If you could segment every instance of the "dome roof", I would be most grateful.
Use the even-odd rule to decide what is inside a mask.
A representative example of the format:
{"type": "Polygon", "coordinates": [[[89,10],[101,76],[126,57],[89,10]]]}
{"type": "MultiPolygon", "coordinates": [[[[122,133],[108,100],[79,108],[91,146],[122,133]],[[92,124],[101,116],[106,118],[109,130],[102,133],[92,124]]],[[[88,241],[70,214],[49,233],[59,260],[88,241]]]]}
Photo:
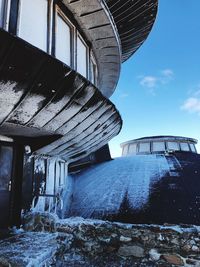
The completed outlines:
{"type": "Polygon", "coordinates": [[[163,155],[154,154],[148,155],[140,155],[127,157],[117,158],[111,161],[99,164],[74,175],[76,180],[71,209],[71,216],[81,216],[87,218],[97,218],[132,223],[153,223],[157,224],[166,223],[181,223],[200,224],[200,181],[199,177],[200,169],[200,155],[193,153],[173,153],[175,154],[163,155]]]}

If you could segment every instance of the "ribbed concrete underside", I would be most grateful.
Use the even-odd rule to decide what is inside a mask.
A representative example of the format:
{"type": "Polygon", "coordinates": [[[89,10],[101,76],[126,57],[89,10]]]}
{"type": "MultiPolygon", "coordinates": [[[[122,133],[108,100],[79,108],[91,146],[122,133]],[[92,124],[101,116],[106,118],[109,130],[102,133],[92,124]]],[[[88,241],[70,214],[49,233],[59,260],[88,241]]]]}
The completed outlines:
{"type": "Polygon", "coordinates": [[[119,34],[121,40],[122,52],[122,61],[126,60],[141,46],[148,36],[151,30],[155,20],[157,12],[158,0],[125,0],[127,1],[121,0],[105,0],[113,16],[115,22],[117,26],[119,34]]]}
{"type": "Polygon", "coordinates": [[[43,137],[42,141],[37,141],[37,148],[41,148],[36,153],[51,155],[58,155],[66,159],[70,159],[79,158],[97,149],[105,144],[120,131],[122,122],[119,114],[114,105],[107,99],[87,80],[73,70],[62,63],[36,48],[2,30],[0,32],[0,41],[1,45],[0,50],[0,133],[9,136],[20,136],[38,140],[43,137]]]}
{"type": "Polygon", "coordinates": [[[99,76],[98,78],[99,82],[98,86],[100,91],[102,92],[104,96],[109,97],[114,91],[118,81],[120,72],[121,58],[121,53],[120,40],[117,31],[117,29],[108,8],[104,3],[104,1],[94,0],[63,0],[63,2],[72,13],[86,37],[90,42],[98,64],[98,72],[99,76]]]}

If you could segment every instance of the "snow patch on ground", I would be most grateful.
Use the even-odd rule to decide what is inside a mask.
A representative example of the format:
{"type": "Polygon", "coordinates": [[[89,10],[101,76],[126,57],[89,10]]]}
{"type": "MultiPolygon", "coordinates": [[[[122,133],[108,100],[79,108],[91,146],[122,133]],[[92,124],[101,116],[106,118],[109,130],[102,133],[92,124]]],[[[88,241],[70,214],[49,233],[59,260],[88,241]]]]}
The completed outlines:
{"type": "Polygon", "coordinates": [[[1,260],[4,259],[9,259],[9,263],[13,266],[18,266],[37,267],[44,266],[43,264],[47,262],[55,254],[58,244],[57,246],[56,237],[59,235],[56,233],[48,233],[24,232],[26,233],[19,234],[9,238],[0,242],[0,256],[1,260]]]}

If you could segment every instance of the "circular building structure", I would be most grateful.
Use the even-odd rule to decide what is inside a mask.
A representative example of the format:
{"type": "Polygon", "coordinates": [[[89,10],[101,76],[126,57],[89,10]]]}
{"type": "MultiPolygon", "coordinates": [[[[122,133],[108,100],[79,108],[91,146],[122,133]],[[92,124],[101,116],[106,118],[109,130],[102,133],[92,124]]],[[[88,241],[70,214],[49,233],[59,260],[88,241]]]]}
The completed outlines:
{"type": "Polygon", "coordinates": [[[175,136],[154,136],[150,137],[145,137],[137,139],[132,140],[121,144],[122,150],[122,156],[134,155],[143,154],[163,153],[178,152],[188,152],[197,153],[196,149],[195,144],[197,144],[197,140],[195,139],[185,137],[175,136]]]}
{"type": "Polygon", "coordinates": [[[197,140],[190,138],[171,136],[157,136],[136,139],[122,144],[123,152],[124,157],[117,158],[111,161],[96,165],[77,174],[71,176],[74,183],[74,189],[71,207],[69,211],[70,215],[104,219],[132,223],[152,223],[156,224],[169,223],[178,224],[180,223],[200,225],[200,156],[197,152],[195,146],[197,140]]]}

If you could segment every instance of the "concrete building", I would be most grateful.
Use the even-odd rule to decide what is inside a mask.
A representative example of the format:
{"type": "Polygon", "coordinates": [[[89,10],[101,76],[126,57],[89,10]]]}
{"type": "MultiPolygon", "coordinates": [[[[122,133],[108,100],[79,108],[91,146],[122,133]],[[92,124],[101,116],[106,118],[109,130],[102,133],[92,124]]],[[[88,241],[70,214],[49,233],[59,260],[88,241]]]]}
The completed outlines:
{"type": "Polygon", "coordinates": [[[200,225],[200,156],[197,152],[195,147],[197,140],[191,138],[176,136],[151,136],[137,139],[125,142],[121,144],[123,156],[110,161],[99,164],[78,173],[74,173],[71,177],[73,184],[73,195],[68,211],[69,216],[81,216],[87,218],[96,218],[129,223],[158,224],[168,223],[173,224],[191,224],[200,225]]]}
{"type": "Polygon", "coordinates": [[[93,153],[93,159],[97,151],[106,145],[110,139],[119,133],[122,124],[122,120],[116,108],[108,99],[115,90],[119,77],[121,64],[131,56],[143,43],[151,30],[157,11],[157,0],[122,1],[102,0],[0,0],[0,166],[0,226],[16,225],[20,223],[21,213],[31,209],[56,212],[62,217],[67,182],[68,164],[81,159],[93,153]]]}

